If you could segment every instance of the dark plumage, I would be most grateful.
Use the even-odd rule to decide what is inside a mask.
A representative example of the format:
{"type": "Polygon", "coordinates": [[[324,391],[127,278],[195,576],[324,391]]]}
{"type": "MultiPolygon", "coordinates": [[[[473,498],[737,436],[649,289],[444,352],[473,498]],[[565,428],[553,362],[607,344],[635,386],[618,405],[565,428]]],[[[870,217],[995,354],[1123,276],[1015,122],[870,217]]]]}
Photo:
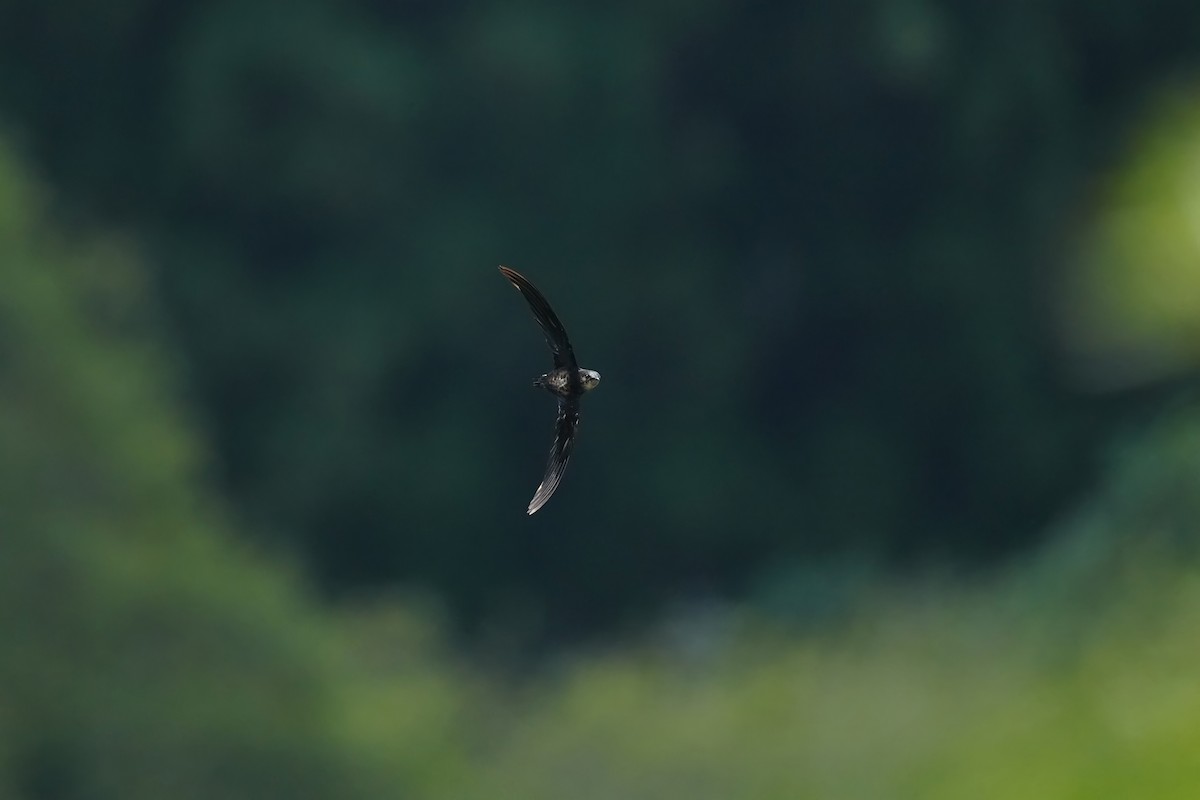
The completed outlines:
{"type": "Polygon", "coordinates": [[[525,298],[544,334],[553,356],[554,369],[536,379],[533,385],[548,390],[558,398],[558,412],[555,427],[555,435],[549,457],[545,475],[527,509],[527,513],[531,515],[540,509],[549,499],[560,483],[571,454],[579,423],[580,397],[600,383],[600,374],[592,370],[579,368],[564,327],[542,294],[522,274],[501,265],[499,270],[525,298]]]}

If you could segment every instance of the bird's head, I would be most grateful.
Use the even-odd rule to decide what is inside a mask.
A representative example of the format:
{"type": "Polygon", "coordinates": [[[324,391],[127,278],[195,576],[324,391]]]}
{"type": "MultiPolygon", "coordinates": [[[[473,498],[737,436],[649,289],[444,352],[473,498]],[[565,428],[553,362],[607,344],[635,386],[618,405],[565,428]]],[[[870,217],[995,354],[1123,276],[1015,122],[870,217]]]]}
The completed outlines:
{"type": "Polygon", "coordinates": [[[593,370],[587,369],[580,369],[579,372],[581,382],[584,390],[589,391],[594,388],[599,384],[601,377],[599,373],[593,370]]]}

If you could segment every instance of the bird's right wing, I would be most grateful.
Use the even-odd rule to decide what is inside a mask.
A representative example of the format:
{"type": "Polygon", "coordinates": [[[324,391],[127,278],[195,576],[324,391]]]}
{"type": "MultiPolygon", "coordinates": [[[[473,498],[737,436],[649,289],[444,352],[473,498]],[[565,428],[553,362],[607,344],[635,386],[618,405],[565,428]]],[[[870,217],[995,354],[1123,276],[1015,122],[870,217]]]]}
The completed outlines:
{"type": "Polygon", "coordinates": [[[544,297],[529,280],[516,271],[501,265],[498,269],[520,292],[531,308],[536,319],[543,331],[548,344],[553,354],[555,368],[568,367],[576,370],[578,366],[564,327],[544,297]]]}
{"type": "Polygon", "coordinates": [[[558,414],[555,427],[555,436],[548,460],[545,476],[528,506],[527,514],[532,515],[546,503],[555,491],[561,481],[571,454],[579,422],[580,405],[578,399],[559,399],[558,414]]]}

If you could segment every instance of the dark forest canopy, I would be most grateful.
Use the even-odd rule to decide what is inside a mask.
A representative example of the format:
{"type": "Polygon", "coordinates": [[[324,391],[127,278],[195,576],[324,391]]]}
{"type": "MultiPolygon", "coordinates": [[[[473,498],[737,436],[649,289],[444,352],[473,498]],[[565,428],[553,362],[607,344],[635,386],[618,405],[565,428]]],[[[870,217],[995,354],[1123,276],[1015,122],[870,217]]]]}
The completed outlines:
{"type": "Polygon", "coordinates": [[[127,228],[144,241],[186,365],[192,408],[212,438],[221,480],[252,527],[293,545],[332,592],[401,580],[443,592],[468,621],[492,617],[558,632],[607,626],[670,594],[752,591],[788,565],[815,557],[992,559],[1022,546],[1090,475],[1092,456],[1113,418],[1066,379],[1055,351],[1045,293],[1095,173],[1110,164],[1151,88],[1200,60],[1200,5],[1164,0],[959,6],[927,2],[614,4],[590,10],[551,3],[183,2],[137,0],[71,8],[17,0],[0,5],[0,101],[8,126],[58,188],[64,211],[127,228]],[[588,410],[571,472],[546,512],[528,521],[522,509],[545,457],[550,407],[527,383],[547,362],[536,331],[494,270],[507,262],[535,278],[567,321],[582,359],[606,375],[588,410]]]}

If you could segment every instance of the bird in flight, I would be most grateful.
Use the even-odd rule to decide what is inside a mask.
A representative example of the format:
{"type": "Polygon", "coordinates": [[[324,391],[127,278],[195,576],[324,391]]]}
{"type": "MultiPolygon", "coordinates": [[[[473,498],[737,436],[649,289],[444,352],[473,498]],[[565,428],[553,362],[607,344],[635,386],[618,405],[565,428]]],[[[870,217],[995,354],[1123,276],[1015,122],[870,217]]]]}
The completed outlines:
{"type": "Polygon", "coordinates": [[[545,475],[528,506],[527,514],[532,515],[546,503],[559,485],[571,454],[579,422],[580,397],[597,386],[601,377],[596,371],[579,367],[564,327],[544,297],[530,281],[516,271],[501,265],[499,270],[525,298],[544,334],[553,356],[553,369],[534,380],[534,386],[548,390],[558,398],[558,407],[554,439],[550,452],[545,475]]]}

